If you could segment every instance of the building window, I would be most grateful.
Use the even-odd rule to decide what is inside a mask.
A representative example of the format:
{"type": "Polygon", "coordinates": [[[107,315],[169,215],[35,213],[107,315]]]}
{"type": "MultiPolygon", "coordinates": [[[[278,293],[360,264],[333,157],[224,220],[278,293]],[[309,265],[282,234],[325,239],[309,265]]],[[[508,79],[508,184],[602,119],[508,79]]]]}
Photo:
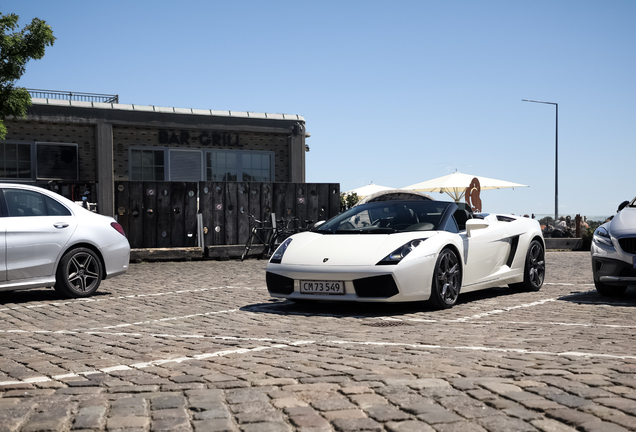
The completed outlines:
{"type": "Polygon", "coordinates": [[[0,143],[0,178],[15,179],[32,179],[31,154],[31,144],[0,143]]]}
{"type": "Polygon", "coordinates": [[[0,142],[0,178],[24,180],[78,180],[79,171],[78,166],[78,145],[73,143],[52,143],[44,142],[24,143],[0,142]]]}
{"type": "Polygon", "coordinates": [[[267,182],[271,181],[271,154],[253,153],[242,153],[242,181],[263,182],[267,182]]]}
{"type": "Polygon", "coordinates": [[[274,152],[261,151],[191,150],[161,148],[149,149],[130,149],[130,181],[216,181],[220,182],[229,181],[264,182],[274,181],[274,152]]]}
{"type": "Polygon", "coordinates": [[[139,150],[131,149],[131,172],[130,179],[133,181],[165,181],[164,150],[139,150]]]}
{"type": "Polygon", "coordinates": [[[206,153],[207,181],[237,181],[238,179],[237,152],[217,151],[211,151],[206,153]]]}
{"type": "Polygon", "coordinates": [[[36,143],[36,153],[37,179],[56,180],[78,180],[78,149],[77,144],[43,143],[36,143]]]}
{"type": "Polygon", "coordinates": [[[190,182],[195,181],[200,181],[202,177],[202,152],[199,150],[178,150],[172,149],[169,151],[170,181],[186,181],[190,182]]]}

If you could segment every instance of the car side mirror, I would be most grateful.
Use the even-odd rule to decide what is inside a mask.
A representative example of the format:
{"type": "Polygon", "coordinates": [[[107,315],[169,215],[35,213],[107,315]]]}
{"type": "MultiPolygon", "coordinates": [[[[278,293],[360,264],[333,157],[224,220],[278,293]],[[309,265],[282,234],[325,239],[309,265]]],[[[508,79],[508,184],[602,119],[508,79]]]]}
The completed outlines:
{"type": "Polygon", "coordinates": [[[470,219],[466,221],[466,232],[468,237],[470,237],[472,231],[477,230],[484,229],[488,227],[489,223],[486,221],[482,219],[470,219]]]}
{"type": "Polygon", "coordinates": [[[322,221],[318,221],[314,224],[314,228],[317,228],[326,222],[325,220],[320,220],[322,221]]]}
{"type": "Polygon", "coordinates": [[[629,201],[623,201],[618,207],[617,212],[619,212],[629,204],[629,201]]]}

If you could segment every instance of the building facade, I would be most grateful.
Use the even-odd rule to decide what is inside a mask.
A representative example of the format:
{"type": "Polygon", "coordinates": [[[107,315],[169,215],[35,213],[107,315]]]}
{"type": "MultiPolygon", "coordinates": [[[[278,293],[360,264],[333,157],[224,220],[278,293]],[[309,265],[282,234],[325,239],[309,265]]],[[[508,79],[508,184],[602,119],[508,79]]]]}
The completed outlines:
{"type": "Polygon", "coordinates": [[[99,213],[114,216],[114,181],[227,181],[304,183],[305,179],[306,128],[304,117],[296,115],[190,109],[42,98],[34,98],[26,119],[6,119],[7,135],[4,141],[0,141],[0,181],[30,183],[52,188],[75,201],[88,191],[91,201],[96,202],[99,213]]]}

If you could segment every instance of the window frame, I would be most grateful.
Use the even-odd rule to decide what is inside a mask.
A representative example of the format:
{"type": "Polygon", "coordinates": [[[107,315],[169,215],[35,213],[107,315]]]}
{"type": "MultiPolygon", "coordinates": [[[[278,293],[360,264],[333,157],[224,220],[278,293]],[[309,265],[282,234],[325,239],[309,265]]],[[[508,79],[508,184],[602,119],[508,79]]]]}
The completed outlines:
{"type": "Polygon", "coordinates": [[[31,174],[29,178],[16,178],[0,176],[0,181],[8,181],[18,183],[27,183],[42,180],[67,181],[78,181],[80,177],[80,171],[79,167],[80,163],[79,154],[79,145],[76,143],[60,142],[38,141],[5,140],[0,142],[2,144],[28,145],[30,149],[30,168],[31,174]],[[39,177],[38,174],[37,153],[38,145],[48,146],[71,146],[75,148],[75,156],[77,164],[77,174],[76,178],[72,180],[68,179],[64,179],[57,177],[39,177]]]}
{"type": "Polygon", "coordinates": [[[77,143],[53,142],[34,141],[33,145],[35,152],[32,151],[32,161],[31,159],[32,166],[35,165],[35,171],[33,173],[32,179],[37,180],[44,180],[67,181],[78,181],[80,177],[79,162],[79,147],[77,143]],[[39,145],[46,146],[67,146],[75,148],[75,157],[77,165],[76,168],[76,175],[75,179],[64,179],[53,177],[38,177],[38,167],[37,160],[38,156],[37,151],[39,145]],[[36,155],[34,160],[33,155],[36,155]]]}
{"type": "MultiPolygon", "coordinates": [[[[30,182],[34,181],[37,167],[36,166],[36,161],[38,157],[34,158],[35,146],[35,141],[28,142],[16,140],[6,140],[1,142],[2,144],[27,145],[30,147],[30,166],[31,176],[28,178],[17,178],[0,176],[0,181],[8,181],[17,183],[30,182]]],[[[2,161],[6,163],[5,159],[1,159],[2,161]]],[[[3,165],[3,170],[5,170],[3,165]]]]}
{"type": "Polygon", "coordinates": [[[173,181],[170,177],[170,151],[185,151],[200,152],[201,156],[201,174],[200,181],[213,181],[207,179],[207,154],[220,152],[229,153],[235,153],[237,162],[237,182],[243,182],[243,167],[242,156],[245,154],[251,154],[268,155],[270,159],[270,178],[269,182],[274,182],[276,173],[275,166],[275,151],[271,150],[239,150],[217,149],[184,148],[176,147],[167,147],[163,146],[159,147],[129,146],[128,153],[128,169],[128,177],[130,181],[144,181],[142,180],[132,180],[133,165],[132,156],[132,151],[163,151],[164,157],[164,179],[155,181],[173,181]]]}

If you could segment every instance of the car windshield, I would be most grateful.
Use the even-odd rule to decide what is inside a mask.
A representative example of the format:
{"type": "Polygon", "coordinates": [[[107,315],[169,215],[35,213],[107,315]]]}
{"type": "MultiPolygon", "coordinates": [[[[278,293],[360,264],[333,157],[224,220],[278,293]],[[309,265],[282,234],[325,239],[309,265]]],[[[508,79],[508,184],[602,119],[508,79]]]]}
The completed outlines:
{"type": "Polygon", "coordinates": [[[439,229],[447,209],[453,203],[437,201],[383,201],[363,204],[354,207],[336,216],[318,227],[315,231],[326,234],[383,234],[410,231],[433,231],[439,229]]]}

